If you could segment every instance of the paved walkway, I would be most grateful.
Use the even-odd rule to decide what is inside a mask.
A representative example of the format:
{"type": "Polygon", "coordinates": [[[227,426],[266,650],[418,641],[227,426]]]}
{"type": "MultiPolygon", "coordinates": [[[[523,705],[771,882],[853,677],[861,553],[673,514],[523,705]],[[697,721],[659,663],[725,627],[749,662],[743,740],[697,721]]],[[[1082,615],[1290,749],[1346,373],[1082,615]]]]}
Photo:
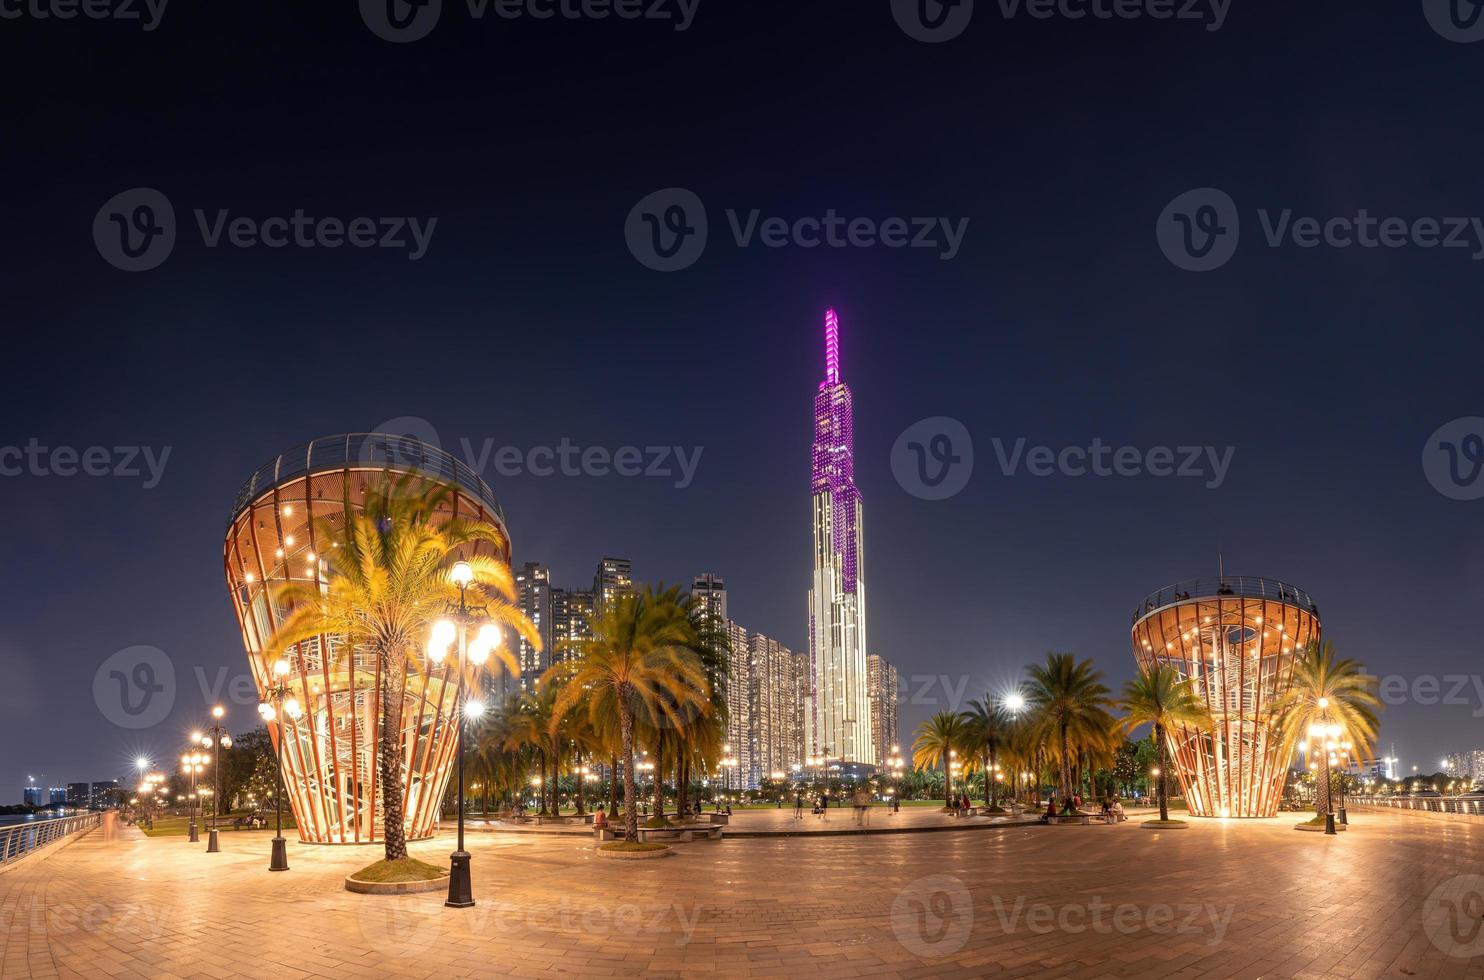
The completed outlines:
{"type": "MultiPolygon", "coordinates": [[[[727,837],[776,836],[792,836],[806,834],[873,834],[909,831],[940,831],[1010,826],[1038,822],[1038,815],[1030,812],[1018,818],[979,816],[961,818],[947,814],[937,807],[904,807],[895,815],[884,807],[872,807],[865,821],[856,824],[851,806],[831,808],[826,815],[816,816],[806,810],[796,819],[792,808],[735,810],[724,830],[727,837]]],[[[535,822],[516,824],[481,817],[466,817],[466,831],[554,834],[572,836],[592,836],[591,825],[535,822]]],[[[456,826],[452,820],[444,820],[442,826],[450,831],[456,826]]]]}
{"type": "MultiPolygon", "coordinates": [[[[394,898],[354,895],[341,890],[342,875],[377,857],[376,849],[290,845],[291,872],[267,873],[268,833],[223,834],[221,855],[177,838],[146,839],[130,831],[96,832],[39,862],[0,873],[0,977],[96,977],[599,976],[982,977],[1484,977],[1483,879],[1460,877],[1484,870],[1484,828],[1368,811],[1337,839],[1292,831],[1292,817],[1260,822],[1196,821],[1188,831],[1147,831],[1135,825],[1013,828],[1003,833],[932,833],[868,837],[760,838],[683,844],[675,857],[643,862],[605,861],[576,839],[490,834],[471,840],[477,909],[444,910],[441,894],[394,898]]],[[[443,863],[447,840],[413,845],[416,856],[443,863]]]]}

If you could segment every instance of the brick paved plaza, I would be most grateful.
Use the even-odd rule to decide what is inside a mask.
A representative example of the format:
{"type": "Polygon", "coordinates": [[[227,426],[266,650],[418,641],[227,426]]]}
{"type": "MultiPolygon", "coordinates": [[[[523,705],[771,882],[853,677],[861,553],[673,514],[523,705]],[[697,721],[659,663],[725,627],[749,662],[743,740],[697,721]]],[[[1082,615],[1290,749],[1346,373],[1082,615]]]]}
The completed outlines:
{"type": "MultiPolygon", "coordinates": [[[[0,936],[4,942],[3,977],[550,976],[965,976],[1225,976],[1484,977],[1484,948],[1475,905],[1438,886],[1482,869],[1484,826],[1381,811],[1357,813],[1353,830],[1338,838],[1296,833],[1292,816],[1264,822],[1197,822],[1185,832],[1152,832],[1135,826],[1046,827],[862,837],[752,838],[682,845],[678,855],[653,862],[595,860],[589,842],[569,837],[488,833],[471,837],[477,909],[445,910],[439,893],[396,898],[353,895],[341,889],[342,876],[379,856],[377,849],[290,845],[291,872],[269,875],[267,833],[223,834],[223,854],[210,855],[181,838],[149,838],[115,824],[0,874],[0,936]]],[[[442,840],[413,845],[414,855],[443,864],[450,844],[442,840]]]]}

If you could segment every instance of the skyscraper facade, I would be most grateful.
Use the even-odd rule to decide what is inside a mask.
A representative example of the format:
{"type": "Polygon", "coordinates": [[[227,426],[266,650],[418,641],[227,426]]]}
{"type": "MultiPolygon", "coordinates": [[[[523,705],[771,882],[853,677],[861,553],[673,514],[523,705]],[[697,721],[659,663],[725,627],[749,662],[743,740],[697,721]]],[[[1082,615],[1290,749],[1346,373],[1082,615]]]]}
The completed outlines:
{"type": "Polygon", "coordinates": [[[595,603],[598,610],[605,608],[618,597],[633,592],[631,560],[605,556],[600,561],[594,576],[593,589],[595,603]]]}
{"type": "Polygon", "coordinates": [[[735,764],[729,773],[724,773],[726,785],[733,789],[745,788],[750,789],[757,786],[753,760],[753,728],[748,630],[736,623],[727,619],[725,626],[731,651],[728,661],[727,692],[728,717],[726,731],[726,741],[735,764]]]}
{"type": "Polygon", "coordinates": [[[579,590],[553,589],[551,593],[553,646],[551,657],[553,663],[563,662],[578,655],[580,643],[592,639],[592,623],[594,615],[594,595],[591,591],[579,590]]]}
{"type": "Polygon", "coordinates": [[[723,621],[729,619],[726,587],[723,579],[711,573],[703,573],[694,579],[691,589],[691,594],[707,613],[723,621]]]}
{"type": "Polygon", "coordinates": [[[877,758],[871,726],[867,682],[863,528],[861,496],[854,482],[852,393],[840,374],[840,323],[834,310],[829,310],[825,326],[825,376],[815,396],[811,483],[813,538],[813,575],[809,598],[809,648],[811,688],[805,710],[805,752],[840,761],[875,765],[877,758]]]}
{"type": "Polygon", "coordinates": [[[876,754],[875,764],[885,769],[892,754],[892,746],[898,743],[898,708],[899,676],[896,668],[882,657],[872,654],[867,657],[867,683],[873,740],[876,754]]]}
{"type": "Polygon", "coordinates": [[[762,634],[754,633],[749,636],[748,656],[750,663],[753,783],[760,783],[777,773],[790,774],[793,766],[803,762],[801,722],[800,688],[797,664],[800,660],[778,642],[762,634]]]}
{"type": "Polygon", "coordinates": [[[524,637],[518,637],[516,653],[520,669],[520,685],[522,689],[533,689],[541,675],[552,664],[553,629],[552,592],[549,569],[535,562],[526,562],[515,574],[517,601],[520,609],[536,628],[542,642],[540,651],[524,637]]]}

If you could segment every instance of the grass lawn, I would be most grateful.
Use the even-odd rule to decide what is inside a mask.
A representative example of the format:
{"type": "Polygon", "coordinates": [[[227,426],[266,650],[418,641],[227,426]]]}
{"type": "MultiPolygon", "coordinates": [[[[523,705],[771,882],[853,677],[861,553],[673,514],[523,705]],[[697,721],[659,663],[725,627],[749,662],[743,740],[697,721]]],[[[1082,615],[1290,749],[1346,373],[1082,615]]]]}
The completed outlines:
{"type": "Polygon", "coordinates": [[[601,845],[600,849],[606,851],[637,852],[648,852],[667,849],[667,845],[655,842],[641,842],[611,841],[601,845]]]}
{"type": "Polygon", "coordinates": [[[410,857],[394,861],[378,861],[354,873],[352,877],[360,881],[381,883],[431,881],[447,876],[448,870],[410,857]]]}
{"type": "MultiPolygon", "coordinates": [[[[184,816],[164,816],[154,820],[152,828],[146,828],[142,825],[138,825],[148,837],[187,837],[189,832],[189,818],[184,816]]],[[[223,817],[218,822],[217,829],[224,833],[234,832],[230,817],[223,817]]],[[[210,819],[198,820],[198,829],[201,836],[205,837],[210,829],[210,819]]],[[[292,829],[295,825],[291,815],[286,811],[284,815],[283,826],[285,831],[292,829]]],[[[273,821],[270,817],[267,828],[272,829],[273,821]]]]}

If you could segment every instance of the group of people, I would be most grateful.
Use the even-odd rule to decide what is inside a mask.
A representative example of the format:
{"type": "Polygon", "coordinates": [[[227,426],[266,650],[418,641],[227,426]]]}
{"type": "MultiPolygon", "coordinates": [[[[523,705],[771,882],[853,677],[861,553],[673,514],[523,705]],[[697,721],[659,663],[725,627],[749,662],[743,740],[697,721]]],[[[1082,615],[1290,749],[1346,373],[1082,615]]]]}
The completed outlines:
{"type": "MultiPolygon", "coordinates": [[[[1121,800],[1113,797],[1103,799],[1099,817],[1109,824],[1125,821],[1126,817],[1121,800]]],[[[1081,797],[1075,795],[1068,799],[1064,800],[1060,815],[1065,816],[1081,815],[1081,797]]],[[[1053,796],[1048,799],[1046,808],[1039,819],[1041,823],[1049,823],[1058,816],[1057,799],[1053,796]]]]}

